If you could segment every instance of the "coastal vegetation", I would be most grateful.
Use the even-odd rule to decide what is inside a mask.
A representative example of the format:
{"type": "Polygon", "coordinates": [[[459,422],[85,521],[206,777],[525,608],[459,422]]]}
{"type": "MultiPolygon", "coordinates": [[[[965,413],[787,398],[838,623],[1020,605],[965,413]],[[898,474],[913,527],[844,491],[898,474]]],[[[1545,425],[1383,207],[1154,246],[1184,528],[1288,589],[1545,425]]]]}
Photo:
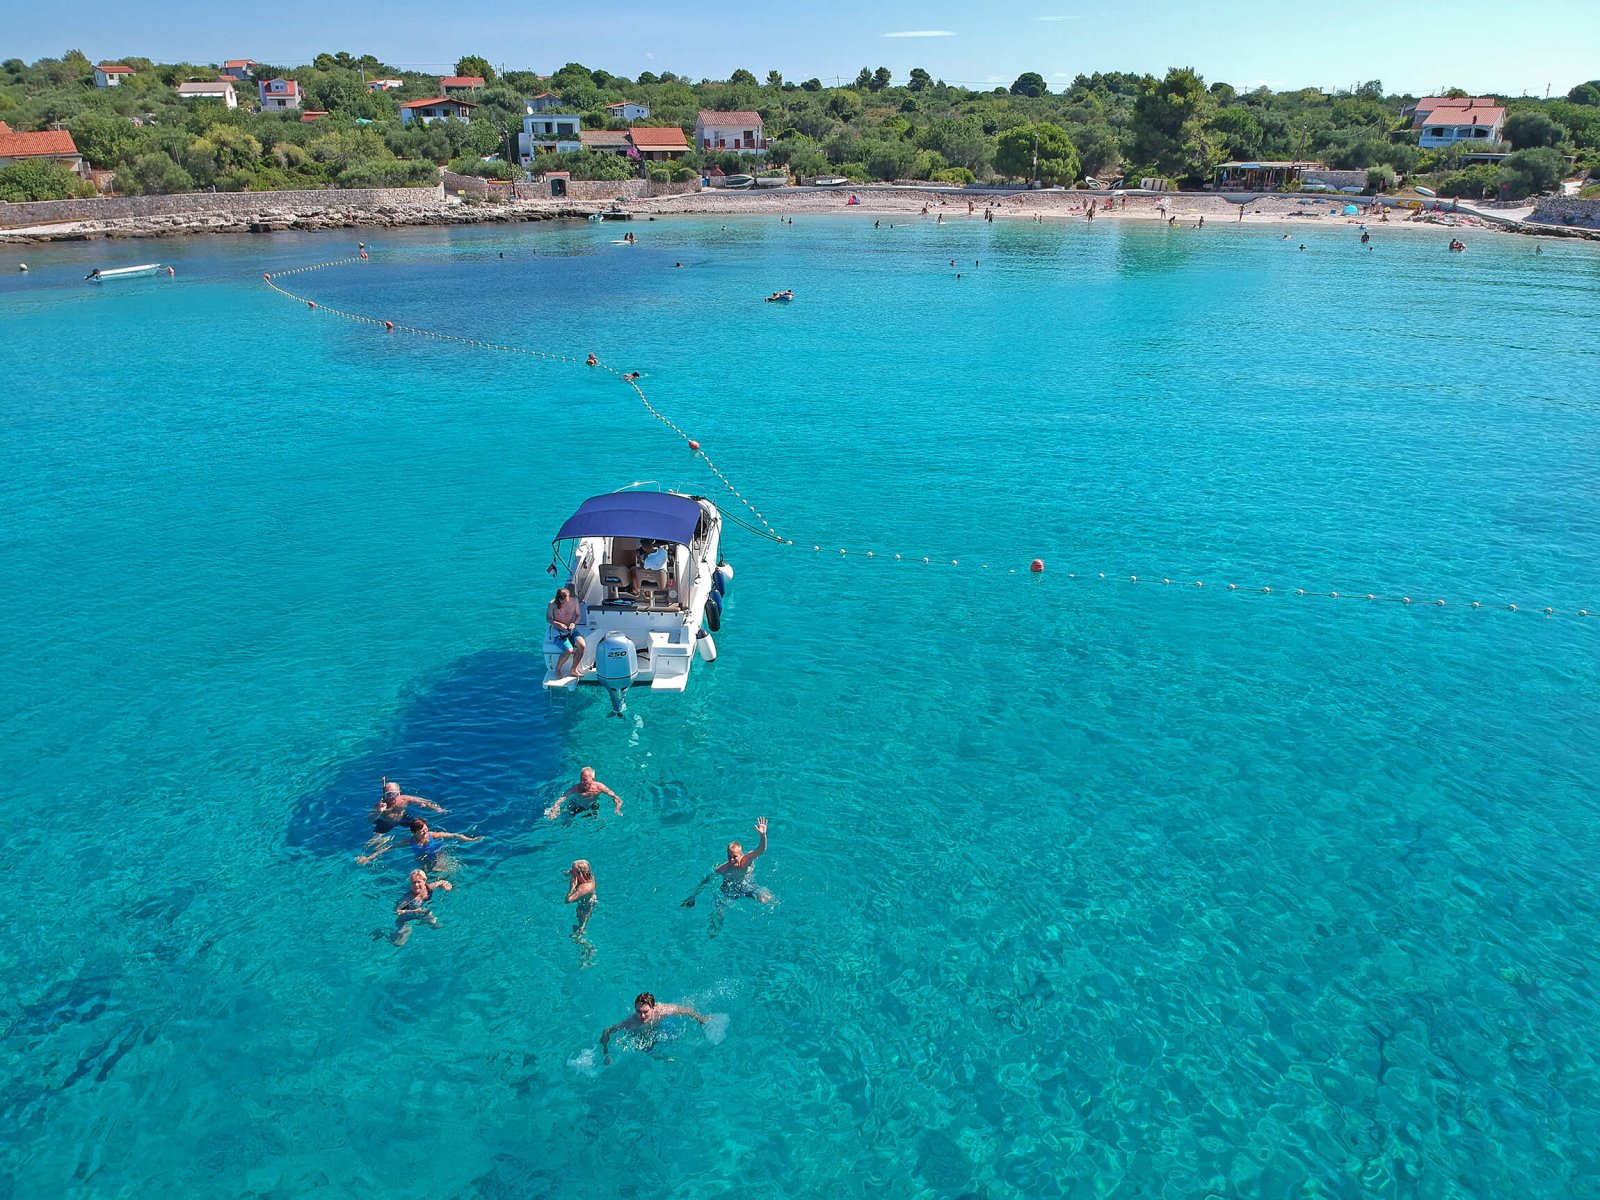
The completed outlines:
{"type": "MultiPolygon", "coordinates": [[[[402,126],[400,104],[438,96],[438,76],[395,69],[370,55],[320,54],[307,66],[255,64],[255,77],[289,76],[299,81],[305,110],[326,114],[305,122],[301,112],[256,112],[254,83],[240,82],[240,107],[178,97],[177,83],[217,78],[215,65],[122,59],[133,70],[118,87],[95,88],[93,63],[75,50],[58,58],[0,63],[0,118],[18,130],[65,128],[93,166],[114,171],[116,190],[127,193],[426,185],[436,180],[438,167],[505,180],[517,172],[507,157],[530,95],[551,91],[591,129],[624,128],[603,106],[624,99],[650,106],[648,123],[692,130],[699,109],[759,111],[771,142],[768,161],[797,175],[842,175],[854,181],[1036,179],[1045,185],[1158,177],[1177,187],[1203,187],[1223,161],[1313,159],[1338,169],[1364,170],[1370,187],[1392,187],[1396,181],[1427,182],[1444,195],[1520,197],[1550,188],[1571,169],[1567,157],[1600,174],[1600,80],[1581,84],[1560,100],[1505,97],[1507,142],[1487,148],[1509,152],[1500,163],[1466,163],[1460,150],[1424,151],[1401,110],[1413,97],[1389,94],[1376,79],[1346,91],[1238,89],[1181,67],[1156,76],[1115,72],[1080,75],[1053,92],[1038,72],[1024,72],[1009,86],[980,91],[944,83],[918,67],[899,83],[881,66],[836,87],[739,69],[725,81],[690,81],[669,71],[626,78],[571,62],[547,78],[529,71],[496,72],[481,55],[463,56],[456,73],[482,77],[472,121],[402,126]],[[403,81],[397,90],[372,91],[368,83],[381,77],[403,81]]],[[[691,177],[715,164],[730,172],[750,166],[736,154],[692,153],[680,162],[644,165],[588,149],[540,161],[580,178],[691,177]]],[[[0,170],[0,195],[68,195],[82,188],[64,172],[48,174],[13,167],[0,170]]]]}

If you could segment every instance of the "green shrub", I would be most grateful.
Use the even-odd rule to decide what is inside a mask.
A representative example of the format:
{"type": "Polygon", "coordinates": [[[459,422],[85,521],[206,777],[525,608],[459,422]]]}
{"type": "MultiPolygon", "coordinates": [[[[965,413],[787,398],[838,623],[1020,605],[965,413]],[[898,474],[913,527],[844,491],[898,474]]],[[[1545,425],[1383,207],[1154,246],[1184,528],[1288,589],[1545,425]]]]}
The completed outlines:
{"type": "Polygon", "coordinates": [[[342,188],[375,188],[428,186],[438,181],[438,170],[431,162],[399,159],[395,160],[368,160],[352,164],[339,173],[335,183],[342,188]]]}
{"type": "Polygon", "coordinates": [[[684,163],[678,163],[672,167],[670,174],[671,182],[688,182],[698,177],[698,171],[691,165],[684,163]]]}
{"type": "Polygon", "coordinates": [[[963,185],[975,182],[975,177],[973,172],[963,167],[948,167],[933,172],[930,176],[930,181],[963,185]]]}
{"type": "Polygon", "coordinates": [[[19,202],[94,197],[95,187],[60,163],[23,160],[0,169],[0,201],[19,202]]]}
{"type": "Polygon", "coordinates": [[[1384,192],[1392,190],[1397,182],[1397,174],[1393,167],[1386,164],[1379,164],[1368,169],[1366,173],[1366,187],[1369,192],[1384,192]]]}
{"type": "Polygon", "coordinates": [[[672,179],[672,172],[666,165],[650,166],[647,177],[651,183],[669,183],[672,179]]]}

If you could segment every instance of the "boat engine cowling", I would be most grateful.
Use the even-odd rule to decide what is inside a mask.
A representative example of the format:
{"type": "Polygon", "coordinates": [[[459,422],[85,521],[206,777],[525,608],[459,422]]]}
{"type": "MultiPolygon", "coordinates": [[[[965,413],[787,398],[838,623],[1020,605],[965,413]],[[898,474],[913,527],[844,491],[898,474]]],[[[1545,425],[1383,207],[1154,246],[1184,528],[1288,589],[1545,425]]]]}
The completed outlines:
{"type": "Polygon", "coordinates": [[[639,671],[637,649],[631,639],[619,631],[613,630],[602,637],[596,646],[594,654],[594,667],[597,682],[606,687],[611,696],[614,710],[619,713],[623,710],[623,692],[635,682],[639,671]]]}

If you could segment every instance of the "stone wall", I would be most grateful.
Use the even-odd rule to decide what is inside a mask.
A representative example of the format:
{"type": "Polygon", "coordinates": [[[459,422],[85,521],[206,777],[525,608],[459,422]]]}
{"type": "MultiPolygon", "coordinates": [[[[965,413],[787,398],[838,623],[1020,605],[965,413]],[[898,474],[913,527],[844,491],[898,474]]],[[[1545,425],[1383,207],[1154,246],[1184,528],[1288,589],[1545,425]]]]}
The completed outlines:
{"type": "MultiPolygon", "coordinates": [[[[696,179],[677,183],[659,183],[637,179],[617,181],[590,181],[566,180],[566,199],[583,202],[610,202],[619,198],[634,199],[692,194],[701,190],[700,180],[696,179]]],[[[550,181],[529,184],[518,184],[515,190],[518,199],[552,199],[550,181]]]]}
{"type": "Polygon", "coordinates": [[[342,208],[362,211],[381,208],[419,210],[441,208],[444,198],[440,185],[423,188],[337,189],[306,191],[183,194],[9,203],[0,202],[0,228],[75,220],[107,221],[128,218],[215,216],[249,219],[268,212],[324,210],[342,208]]]}
{"type": "Polygon", "coordinates": [[[1600,228],[1600,199],[1583,199],[1575,197],[1546,197],[1538,200],[1528,220],[1533,223],[1590,228],[1600,228]]]}
{"type": "MultiPolygon", "coordinates": [[[[488,181],[480,177],[460,175],[445,169],[442,173],[442,184],[444,192],[449,196],[464,195],[479,199],[489,199],[491,192],[488,181]]],[[[501,198],[508,198],[508,192],[502,191],[501,198]]]]}

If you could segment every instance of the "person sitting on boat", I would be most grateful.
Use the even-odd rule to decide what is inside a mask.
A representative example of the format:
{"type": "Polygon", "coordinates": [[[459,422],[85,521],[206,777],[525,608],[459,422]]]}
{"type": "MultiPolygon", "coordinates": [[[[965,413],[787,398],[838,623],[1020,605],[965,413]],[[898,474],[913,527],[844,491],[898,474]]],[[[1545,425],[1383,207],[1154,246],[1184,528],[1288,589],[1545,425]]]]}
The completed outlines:
{"type": "Polygon", "coordinates": [[[547,618],[551,637],[563,648],[556,665],[555,673],[557,677],[563,677],[569,673],[564,664],[570,665],[570,673],[575,676],[581,672],[586,643],[577,632],[577,625],[581,617],[580,607],[567,587],[561,587],[547,607],[547,618]]]}
{"type": "Polygon", "coordinates": [[[355,861],[363,866],[385,853],[402,845],[411,847],[419,865],[429,870],[435,869],[444,839],[452,839],[473,842],[483,839],[477,836],[430,829],[425,820],[417,818],[408,823],[412,836],[409,842],[392,844],[381,847],[369,855],[358,857],[355,861]]]}
{"type": "Polygon", "coordinates": [[[633,581],[635,594],[640,591],[639,571],[662,572],[667,570],[670,559],[670,551],[666,545],[651,539],[646,538],[639,541],[638,562],[633,581]]]}
{"type": "Polygon", "coordinates": [[[384,778],[380,798],[372,814],[373,829],[376,834],[385,834],[406,823],[407,806],[415,805],[442,814],[447,811],[432,801],[420,797],[404,794],[399,784],[384,778]]]}

